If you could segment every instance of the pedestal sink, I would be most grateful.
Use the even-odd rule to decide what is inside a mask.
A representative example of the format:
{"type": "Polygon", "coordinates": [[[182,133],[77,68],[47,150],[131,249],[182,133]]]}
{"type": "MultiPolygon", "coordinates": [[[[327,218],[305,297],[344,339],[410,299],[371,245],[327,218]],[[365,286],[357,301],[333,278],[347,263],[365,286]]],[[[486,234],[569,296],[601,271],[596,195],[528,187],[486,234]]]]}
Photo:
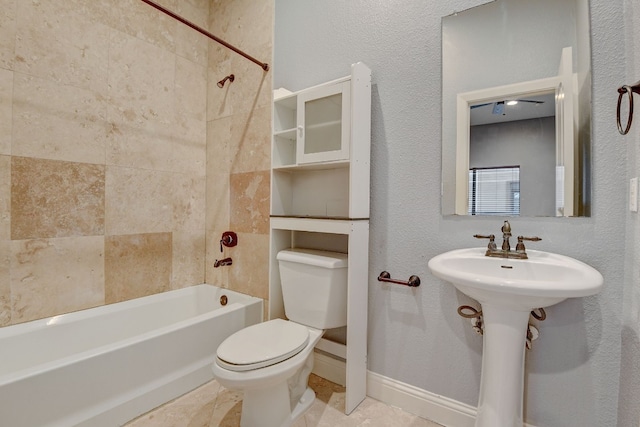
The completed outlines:
{"type": "Polygon", "coordinates": [[[434,275],[451,283],[460,291],[482,304],[484,328],[482,370],[476,427],[523,427],[524,358],[526,333],[531,310],[556,304],[567,298],[590,296],[599,292],[603,283],[603,277],[597,270],[573,258],[541,251],[527,250],[528,260],[485,257],[486,248],[470,248],[447,252],[430,259],[428,266],[434,275]]]}

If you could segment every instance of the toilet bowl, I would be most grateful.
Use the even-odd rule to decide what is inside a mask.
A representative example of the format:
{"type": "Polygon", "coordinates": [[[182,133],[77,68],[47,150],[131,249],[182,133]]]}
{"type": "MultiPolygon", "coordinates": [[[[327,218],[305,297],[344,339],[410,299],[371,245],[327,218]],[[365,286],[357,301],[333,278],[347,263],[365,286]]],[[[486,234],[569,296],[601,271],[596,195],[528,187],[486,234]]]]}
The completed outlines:
{"type": "Polygon", "coordinates": [[[245,328],[228,337],[218,348],[213,370],[214,375],[220,384],[227,388],[244,391],[241,419],[241,427],[288,427],[313,404],[315,393],[308,386],[308,378],[313,366],[313,349],[322,336],[325,329],[346,325],[347,255],[340,253],[301,249],[289,249],[278,253],[285,312],[289,320],[275,319],[245,328]]]}
{"type": "Polygon", "coordinates": [[[242,332],[254,332],[263,338],[270,336],[278,337],[284,326],[296,326],[304,329],[306,336],[301,347],[294,340],[289,343],[296,347],[294,355],[289,352],[281,354],[271,351],[272,360],[259,356],[254,359],[263,359],[258,362],[240,363],[227,355],[225,361],[225,346],[220,346],[213,369],[214,375],[220,384],[227,388],[244,391],[241,421],[241,427],[282,427],[289,426],[310,407],[316,395],[307,385],[309,375],[313,367],[313,350],[324,331],[300,325],[281,319],[275,319],[253,326],[260,327],[253,331],[248,327],[235,334],[234,338],[249,338],[242,332]],[[250,365],[264,365],[252,369],[250,365]]]}

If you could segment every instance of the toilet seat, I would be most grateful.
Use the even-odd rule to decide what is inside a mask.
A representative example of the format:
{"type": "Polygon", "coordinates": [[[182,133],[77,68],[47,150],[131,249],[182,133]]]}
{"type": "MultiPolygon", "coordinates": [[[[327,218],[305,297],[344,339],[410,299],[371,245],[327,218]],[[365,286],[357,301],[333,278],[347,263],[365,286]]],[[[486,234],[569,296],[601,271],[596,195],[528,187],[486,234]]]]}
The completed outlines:
{"type": "Polygon", "coordinates": [[[218,365],[231,371],[245,371],[257,369],[277,364],[297,354],[306,347],[309,341],[309,329],[305,326],[281,319],[274,319],[269,321],[250,326],[235,333],[223,341],[217,349],[217,361],[218,365]]]}

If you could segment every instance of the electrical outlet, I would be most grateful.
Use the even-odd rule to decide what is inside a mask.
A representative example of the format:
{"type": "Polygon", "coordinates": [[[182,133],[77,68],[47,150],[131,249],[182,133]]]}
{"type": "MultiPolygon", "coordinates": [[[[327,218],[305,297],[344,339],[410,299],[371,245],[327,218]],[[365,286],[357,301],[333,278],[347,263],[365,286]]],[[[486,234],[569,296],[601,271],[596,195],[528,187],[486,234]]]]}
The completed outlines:
{"type": "Polygon", "coordinates": [[[630,178],[629,193],[629,210],[632,212],[638,212],[638,177],[630,178]]]}

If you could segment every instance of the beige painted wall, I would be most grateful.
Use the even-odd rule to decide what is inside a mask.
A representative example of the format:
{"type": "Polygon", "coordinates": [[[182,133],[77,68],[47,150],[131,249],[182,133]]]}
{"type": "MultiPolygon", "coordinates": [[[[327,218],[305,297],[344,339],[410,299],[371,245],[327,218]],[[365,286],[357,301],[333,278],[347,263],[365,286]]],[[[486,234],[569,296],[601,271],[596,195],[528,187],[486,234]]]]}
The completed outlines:
{"type": "MultiPolygon", "coordinates": [[[[269,144],[271,75],[138,0],[44,0],[38,1],[0,0],[0,325],[12,324],[188,286],[207,281],[265,298],[267,294],[269,144]],[[234,257],[234,266],[213,270],[212,265],[219,252],[220,233],[230,228],[240,234],[240,244],[223,255],[234,257]],[[222,90],[214,83],[232,71],[237,80],[222,90]]],[[[158,2],[270,63],[273,2],[265,1],[262,9],[249,1],[220,2],[205,0],[166,0],[158,2]],[[243,26],[253,18],[265,23],[249,30],[243,26]]]]}

